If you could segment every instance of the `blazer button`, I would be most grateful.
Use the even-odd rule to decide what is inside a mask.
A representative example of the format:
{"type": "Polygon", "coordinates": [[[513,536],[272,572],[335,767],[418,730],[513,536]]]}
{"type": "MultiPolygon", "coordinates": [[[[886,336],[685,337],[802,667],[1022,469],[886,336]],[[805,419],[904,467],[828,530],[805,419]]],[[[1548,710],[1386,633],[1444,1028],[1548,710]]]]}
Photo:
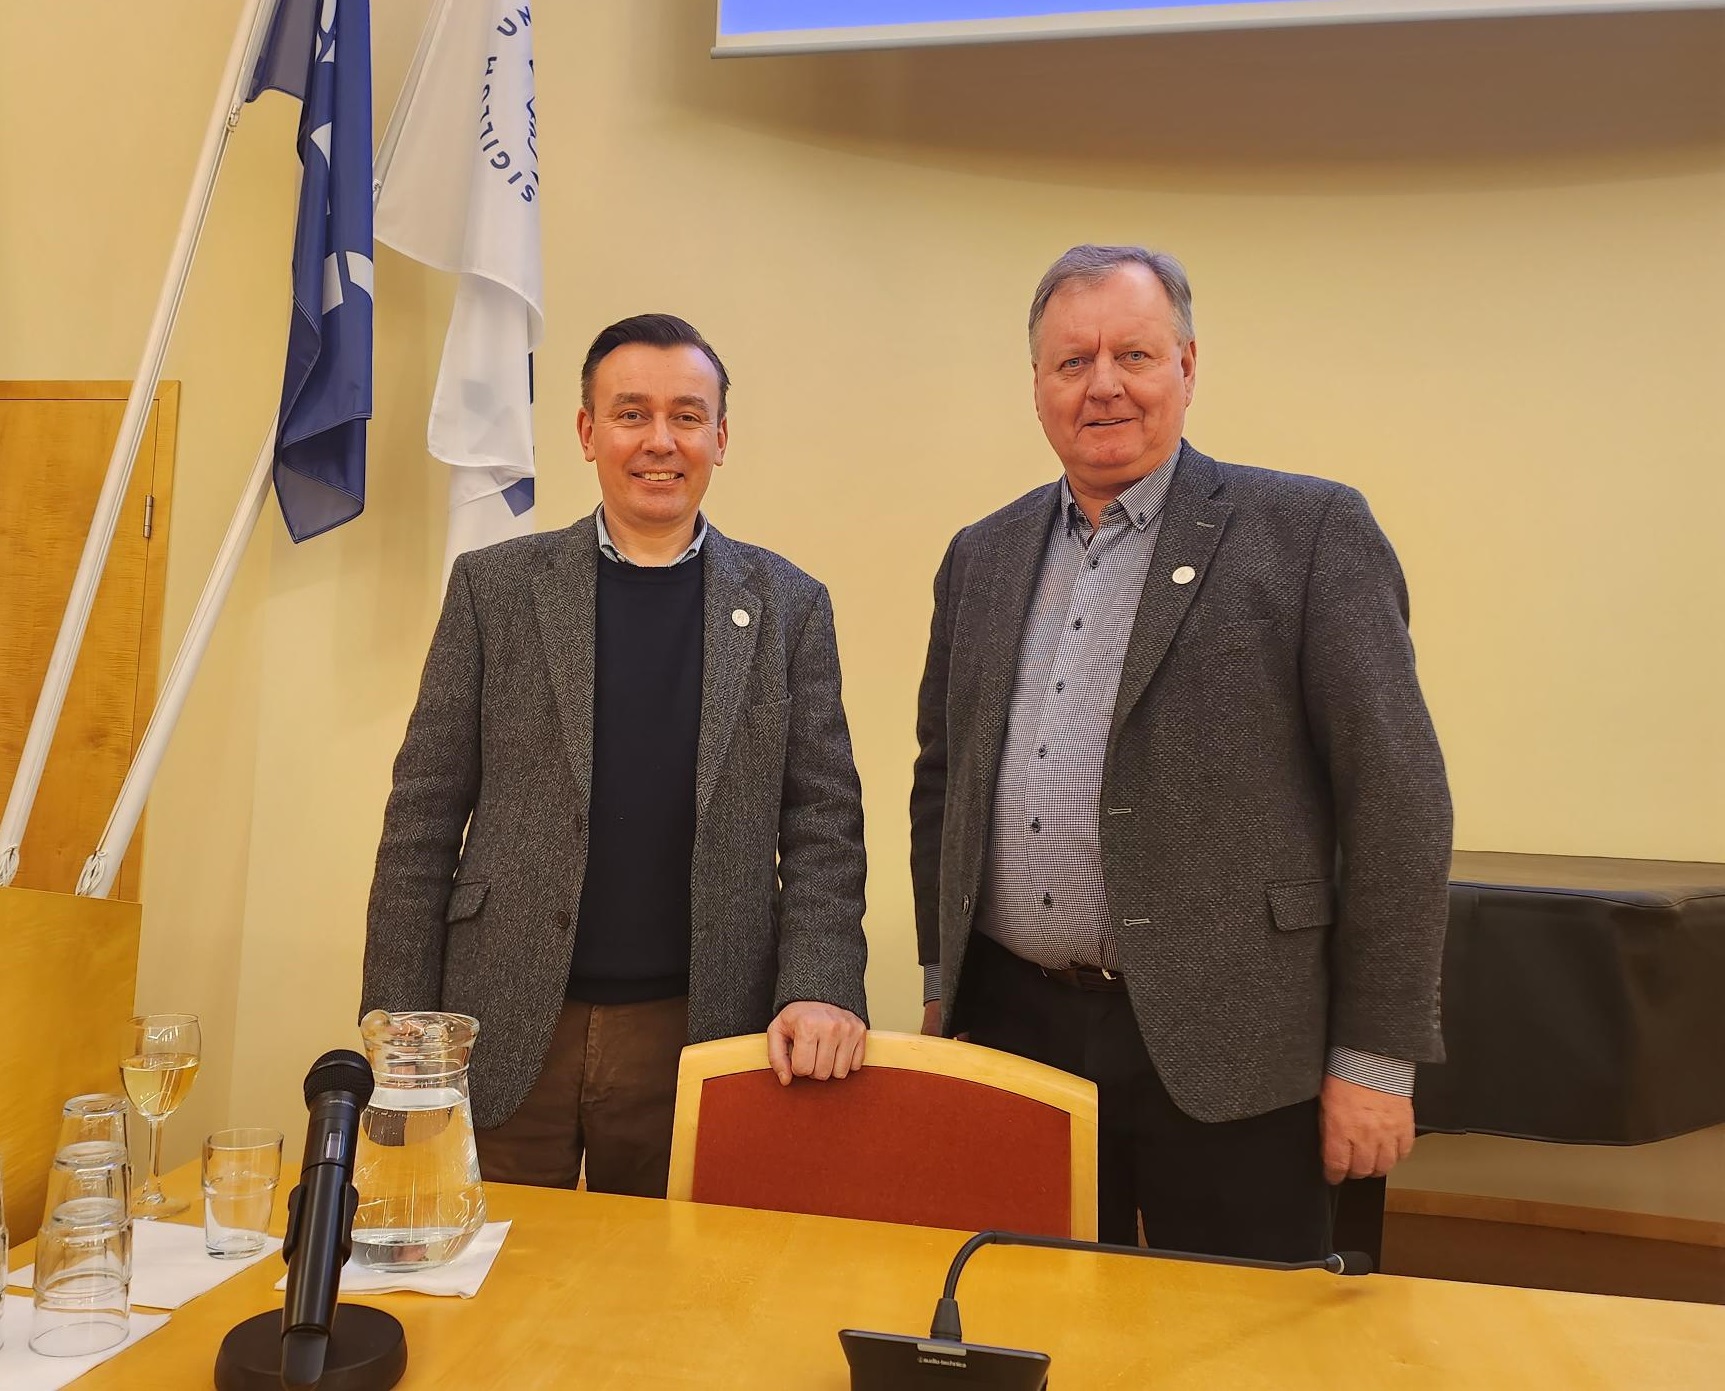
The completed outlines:
{"type": "Polygon", "coordinates": [[[555,924],[559,932],[569,932],[571,925],[571,915],[566,909],[559,909],[555,917],[555,924]]]}
{"type": "Polygon", "coordinates": [[[971,908],[971,897],[967,894],[961,898],[961,913],[965,915],[969,915],[971,908]]]}

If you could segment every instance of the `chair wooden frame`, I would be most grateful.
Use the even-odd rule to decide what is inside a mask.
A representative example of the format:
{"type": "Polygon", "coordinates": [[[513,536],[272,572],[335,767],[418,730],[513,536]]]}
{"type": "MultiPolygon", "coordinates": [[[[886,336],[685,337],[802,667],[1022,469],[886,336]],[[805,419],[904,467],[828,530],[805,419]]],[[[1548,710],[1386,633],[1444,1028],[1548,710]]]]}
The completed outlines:
{"type": "MultiPolygon", "coordinates": [[[[1093,1083],[1054,1068],[1006,1053],[949,1039],[883,1031],[869,1031],[864,1066],[914,1071],[953,1077],[1041,1102],[1067,1115],[1070,1126],[1072,1236],[1085,1240],[1096,1240],[1097,1186],[1097,1092],[1093,1083]]],[[[767,1035],[757,1034],[721,1039],[684,1048],[680,1060],[667,1197],[675,1201],[692,1201],[698,1126],[704,1083],[711,1078],[768,1069],[767,1035]]]]}

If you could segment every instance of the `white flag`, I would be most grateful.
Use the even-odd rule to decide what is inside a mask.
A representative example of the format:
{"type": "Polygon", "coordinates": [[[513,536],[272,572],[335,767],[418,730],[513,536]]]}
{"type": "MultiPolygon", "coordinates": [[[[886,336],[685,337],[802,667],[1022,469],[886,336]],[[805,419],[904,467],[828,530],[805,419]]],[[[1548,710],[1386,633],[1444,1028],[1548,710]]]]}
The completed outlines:
{"type": "Polygon", "coordinates": [[[428,423],[428,450],[451,467],[450,513],[444,572],[461,552],[532,531],[534,474],[529,355],[543,337],[543,301],[530,5],[496,0],[442,0],[433,18],[418,81],[397,118],[398,138],[380,174],[375,237],[418,261],[461,275],[428,423]]]}

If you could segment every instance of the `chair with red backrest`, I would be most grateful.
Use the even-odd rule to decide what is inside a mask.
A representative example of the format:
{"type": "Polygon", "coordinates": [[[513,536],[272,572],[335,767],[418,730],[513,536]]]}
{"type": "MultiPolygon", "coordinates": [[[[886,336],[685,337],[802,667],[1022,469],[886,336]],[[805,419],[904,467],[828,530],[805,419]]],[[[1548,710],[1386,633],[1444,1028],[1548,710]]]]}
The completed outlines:
{"type": "Polygon", "coordinates": [[[783,1087],[768,1066],[766,1035],[729,1038],[687,1047],[681,1057],[668,1193],[670,1199],[966,1230],[1000,1229],[1094,1240],[1096,1231],[1097,1096],[1093,1083],[1047,1066],[954,1040],[876,1031],[868,1034],[864,1068],[842,1080],[823,1082],[800,1078],[783,1087]]]}

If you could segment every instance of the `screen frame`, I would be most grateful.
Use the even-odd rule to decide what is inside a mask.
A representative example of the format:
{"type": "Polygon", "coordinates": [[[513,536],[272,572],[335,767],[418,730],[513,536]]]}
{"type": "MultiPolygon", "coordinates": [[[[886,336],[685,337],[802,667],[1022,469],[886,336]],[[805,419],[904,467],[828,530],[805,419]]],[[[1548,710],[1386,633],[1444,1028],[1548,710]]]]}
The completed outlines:
{"type": "Polygon", "coordinates": [[[710,53],[714,58],[801,54],[839,51],[1066,39],[1243,28],[1255,29],[1334,24],[1373,23],[1725,8],[1725,0],[1408,0],[1390,12],[1381,0],[1282,0],[1278,3],[1214,3],[1163,8],[1061,13],[1053,15],[757,32],[727,36],[723,31],[723,0],[715,11],[716,39],[710,53]]]}

